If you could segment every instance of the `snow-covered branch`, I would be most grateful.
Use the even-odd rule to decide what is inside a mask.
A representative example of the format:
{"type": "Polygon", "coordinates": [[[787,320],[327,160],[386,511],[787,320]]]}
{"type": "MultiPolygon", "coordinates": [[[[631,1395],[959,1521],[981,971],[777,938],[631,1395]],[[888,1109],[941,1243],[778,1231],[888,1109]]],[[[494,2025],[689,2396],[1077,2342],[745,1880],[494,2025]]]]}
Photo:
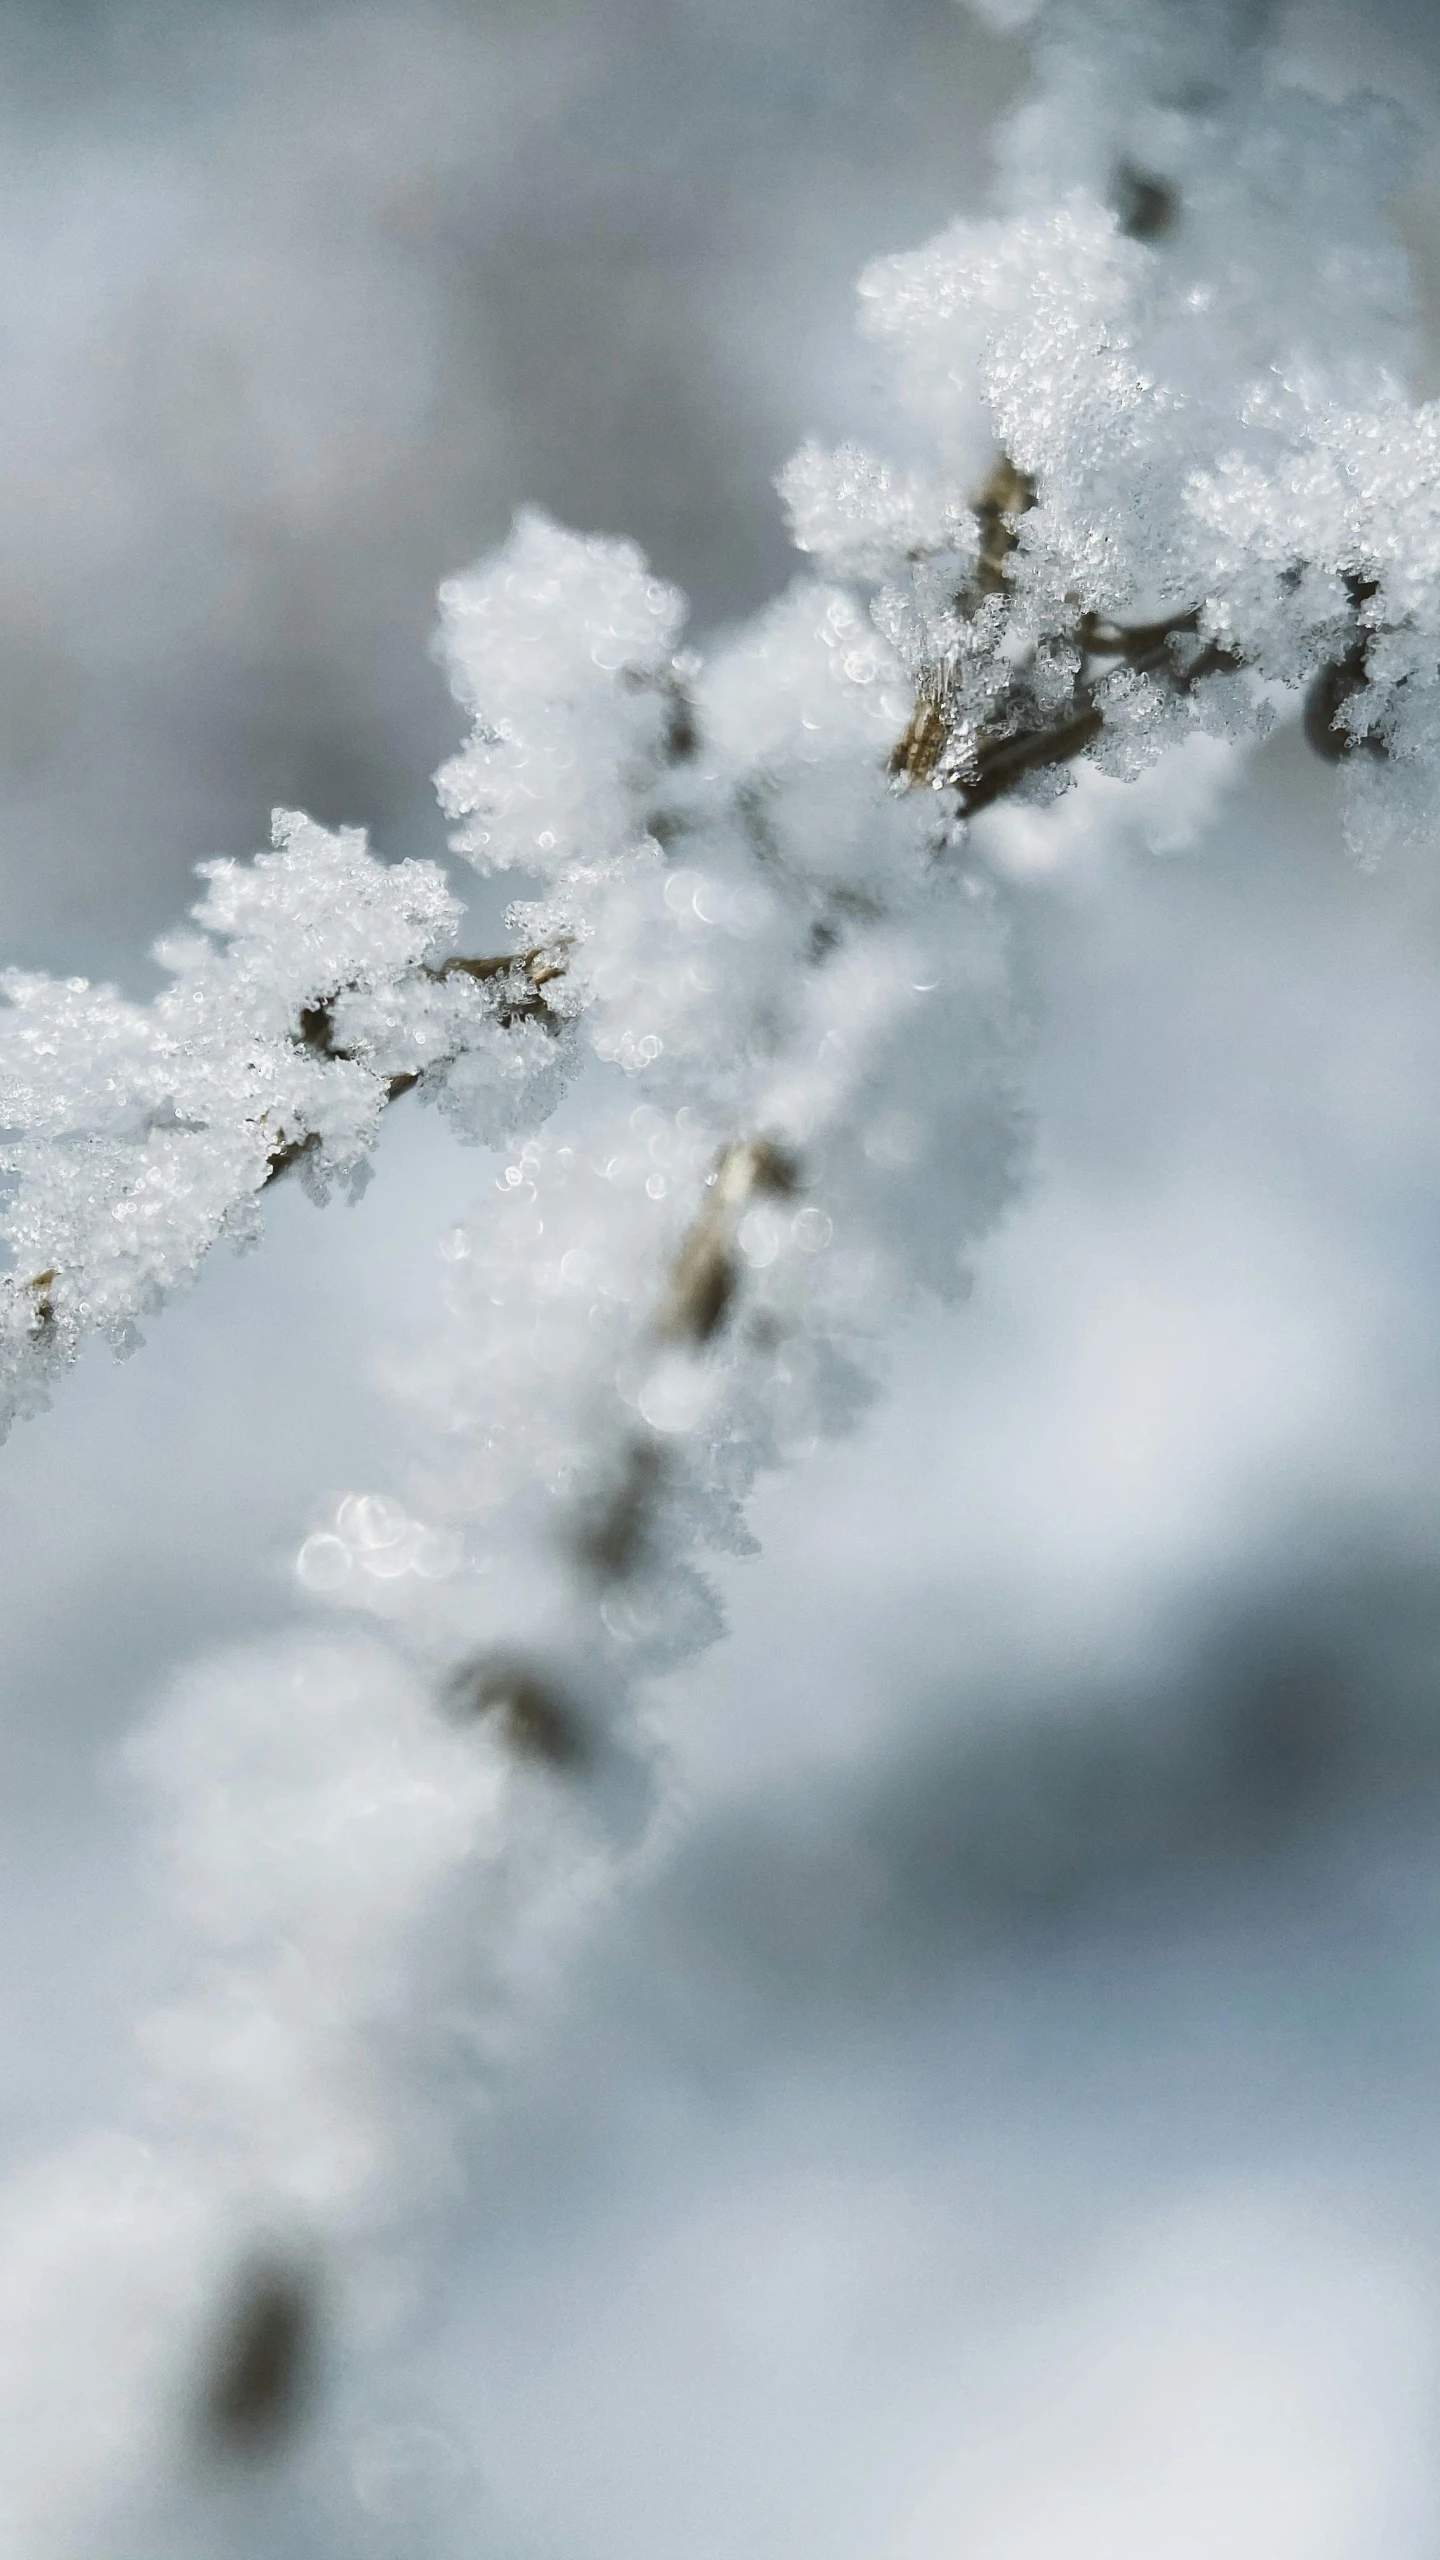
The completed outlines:
{"type": "Polygon", "coordinates": [[[387,1102],[415,1086],[510,1161],[448,1242],[443,1315],[404,1379],[425,1451],[403,1493],[348,1495],[305,1538],[296,1569],[311,1603],[368,1616],[193,1675],[136,1753],[166,1805],[167,1857],[196,1951],[191,1991],[146,2027],[145,2143],[81,2151],[3,2205],[20,2267],[0,2309],[0,2409],[14,2449],[0,2488],[15,2549],[92,2551],[95,2516],[162,2496],[180,2409],[221,2439],[282,2434],[297,2405],[311,2283],[351,2341],[376,2329],[363,2271],[446,2194],[453,2151],[428,2067],[463,2015],[461,2087],[482,2090],[570,1939],[646,1836],[641,1684],[717,1632],[705,1552],[745,1547],[753,1481],[846,1424],[872,1386],[874,1339],[919,1292],[953,1293],[1025,1165],[1004,889],[980,822],[997,801],[1043,807],[1089,766],[1127,781],[1198,731],[1243,742],[1307,697],[1311,741],[1335,759],[1360,853],[1428,824],[1440,757],[1440,418],[1405,398],[1405,280],[1384,226],[1375,109],[1328,107],[1273,74],[1248,12],[1159,0],[1059,0],[1035,20],[1041,85],[1006,139],[1008,209],[868,271],[863,308],[895,378],[901,463],[808,445],[783,477],[798,542],[819,568],[706,657],[682,647],[682,602],[629,544],[571,534],[536,514],[441,598],[445,658],[473,730],[438,782],[458,854],[526,879],[512,957],[457,954],[458,906],[436,866],[376,862],[360,838],[283,818],[272,855],[212,867],[195,933],[161,947],[172,982],[149,1008],[82,984],[13,976],[0,1033],[11,1265],[2,1303],[10,1410],[30,1408],[89,1331],[119,1339],[221,1236],[246,1237],[265,1187],[292,1164],[314,1185],[360,1177],[387,1102]],[[35,2414],[35,2330],[90,2341],[85,2453],[62,2464],[35,2414]]]}

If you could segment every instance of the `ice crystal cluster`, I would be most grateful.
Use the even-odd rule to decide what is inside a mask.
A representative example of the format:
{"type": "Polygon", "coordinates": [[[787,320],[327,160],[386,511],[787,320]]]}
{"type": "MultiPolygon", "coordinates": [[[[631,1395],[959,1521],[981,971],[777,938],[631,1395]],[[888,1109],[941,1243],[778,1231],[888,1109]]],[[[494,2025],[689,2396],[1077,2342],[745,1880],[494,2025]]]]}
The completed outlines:
{"type": "Polygon", "coordinates": [[[1128,780],[1197,730],[1238,741],[1301,709],[1365,859],[1425,824],[1440,740],[1440,536],[1435,413],[1408,400],[1409,289],[1382,203],[1404,139],[1376,105],[1331,106],[1279,78],[1249,0],[1065,0],[1025,12],[1038,86],[1002,138],[1001,210],[868,271],[861,307],[896,394],[893,454],[803,449],[782,477],[805,572],[769,611],[704,657],[683,645],[683,601],[631,547],[523,515],[501,551],[441,591],[444,655],[472,732],[437,781],[457,853],[520,879],[508,951],[468,955],[444,873],[282,814],[270,854],[212,866],[193,928],[160,946],[170,984],[148,1008],[79,981],[11,974],[0,1038],[5,1158],[4,1388],[9,1416],[35,1408],[92,1332],[122,1344],[219,1237],[248,1240],[270,1182],[360,1180],[388,1104],[414,1090],[506,1161],[444,1243],[443,1313],[407,1372],[421,1453],[407,1485],[348,1497],[303,1540],[296,1569],[311,1620],[291,1642],[191,1673],[134,1753],[163,1810],[167,1871],[195,1951],[189,1990],[142,2027],[143,2082],[129,2127],[81,2145],[1,2194],[0,2542],[27,2555],[188,2550],[185,2502],[216,2481],[207,2548],[250,2547],[283,2450],[321,2548],[367,2549],[326,2374],[380,2358],[458,2184],[465,2141],[425,2088],[444,2085],[462,2135],[566,1945],[647,1840],[641,1684],[716,1632],[704,1552],[745,1546],[749,1487],[850,1417],[868,1386],[867,1342],[916,1291],[953,1291],[1020,1165],[1003,895],[985,848],[990,805],[1050,801],[1091,765],[1128,780]]]}

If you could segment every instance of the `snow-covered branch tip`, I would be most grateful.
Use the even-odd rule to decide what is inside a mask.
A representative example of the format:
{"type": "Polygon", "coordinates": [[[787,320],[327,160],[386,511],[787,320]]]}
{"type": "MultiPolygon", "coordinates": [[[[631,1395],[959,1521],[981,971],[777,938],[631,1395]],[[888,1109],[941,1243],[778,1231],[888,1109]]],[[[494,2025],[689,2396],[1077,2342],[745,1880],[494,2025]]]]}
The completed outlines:
{"type": "Polygon", "coordinates": [[[274,850],[251,865],[212,863],[194,930],[157,946],[172,981],[149,1007],[131,1003],[107,986],[8,972],[0,1021],[1,1223],[12,1266],[0,1281],[0,1426],[39,1405],[91,1333],[130,1349],[139,1321],[188,1279],[216,1240],[253,1241],[260,1195],[296,1167],[319,1199],[337,1182],[353,1194],[362,1185],[385,1106],[418,1087],[458,1113],[468,1135],[497,1137],[559,1094],[568,1065],[565,935],[489,958],[453,952],[461,910],[436,865],[378,863],[356,830],[332,835],[299,816],[277,814],[274,850]]]}

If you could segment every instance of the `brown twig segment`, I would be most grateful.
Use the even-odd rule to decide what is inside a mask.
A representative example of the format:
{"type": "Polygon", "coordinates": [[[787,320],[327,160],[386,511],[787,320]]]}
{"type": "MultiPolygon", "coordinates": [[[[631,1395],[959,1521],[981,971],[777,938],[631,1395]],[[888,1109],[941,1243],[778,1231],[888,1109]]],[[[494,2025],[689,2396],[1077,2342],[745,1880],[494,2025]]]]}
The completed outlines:
{"type": "Polygon", "coordinates": [[[1006,455],[1001,454],[973,506],[981,535],[975,582],[982,597],[1002,591],[1008,584],[1008,562],[1018,543],[1017,520],[1037,504],[1038,492],[1035,482],[1006,455]]]}
{"type": "Polygon", "coordinates": [[[1136,672],[1161,677],[1179,694],[1188,695],[1203,678],[1216,673],[1239,673],[1246,663],[1242,655],[1217,639],[1202,642],[1190,657],[1183,656],[1175,644],[1199,638],[1202,618],[1198,608],[1191,609],[1147,624],[1121,625],[1089,612],[1082,615],[1075,637],[1085,659],[1117,660],[1136,672]]]}
{"type": "MultiPolygon", "coordinates": [[[[739,1281],[734,1235],[748,1204],[763,1196],[792,1196],[800,1180],[794,1158],[772,1138],[758,1137],[735,1141],[723,1148],[708,1182],[704,1202],[680,1246],[654,1330],[661,1341],[702,1349],[726,1321],[739,1281]]],[[[450,1711],[467,1719],[495,1718],[512,1751],[557,1769],[576,1769],[591,1758],[591,1744],[575,1711],[549,1676],[521,1659],[481,1656],[461,1665],[448,1682],[450,1711]]],[[[574,1553],[603,1586],[623,1582],[644,1565],[666,1476],[665,1453],[652,1437],[633,1436],[622,1446],[612,1486],[582,1508],[574,1536],[574,1553]]]]}
{"type": "Polygon", "coordinates": [[[557,1016],[542,994],[545,986],[567,974],[563,944],[536,946],[513,954],[479,957],[455,955],[423,972],[434,982],[461,975],[485,984],[518,973],[520,982],[514,993],[505,995],[497,1008],[497,1017],[503,1028],[523,1019],[536,1019],[553,1027],[557,1016]]]}
{"type": "MultiPolygon", "coordinates": [[[[708,1181],[704,1200],[676,1255],[654,1329],[660,1341],[701,1350],[719,1334],[731,1311],[741,1275],[735,1236],[748,1204],[761,1196],[788,1197],[798,1188],[799,1173],[793,1157],[772,1139],[757,1137],[733,1142],[723,1149],[708,1181]]],[[[579,1560],[603,1585],[624,1582],[643,1568],[652,1551],[652,1531],[667,1476],[663,1447],[649,1435],[630,1438],[610,1488],[583,1506],[574,1543],[579,1560]]]]}
{"type": "MultiPolygon", "coordinates": [[[[1064,638],[1080,659],[1068,706],[1060,717],[1037,722],[1022,680],[1009,687],[996,716],[978,730],[966,727],[959,684],[941,666],[921,671],[910,721],[888,757],[888,772],[903,787],[955,788],[959,815],[967,819],[1000,798],[1028,774],[1075,759],[1100,736],[1105,724],[1103,705],[1095,700],[1096,670],[1111,662],[1165,682],[1179,695],[1189,696],[1206,676],[1241,672],[1245,659],[1224,641],[1202,638],[1198,606],[1145,624],[1124,625],[1087,610],[1064,638]]],[[[1002,454],[975,505],[981,543],[973,587],[956,601],[966,613],[1009,586],[1009,560],[1018,543],[1018,518],[1038,502],[1037,485],[1002,454]]]]}
{"type": "Polygon", "coordinates": [[[267,1161],[267,1168],[262,1187],[266,1187],[318,1153],[321,1142],[317,1133],[311,1132],[303,1137],[285,1142],[272,1151],[267,1161]]]}
{"type": "Polygon", "coordinates": [[[58,1270],[52,1266],[31,1277],[22,1287],[33,1296],[33,1309],[31,1319],[31,1331],[35,1334],[44,1334],[53,1329],[56,1319],[51,1290],[58,1276],[58,1270]]]}
{"type": "Polygon", "coordinates": [[[940,699],[938,684],[922,680],[911,719],[889,757],[887,771],[910,788],[931,781],[948,741],[949,730],[940,699]]]}
{"type": "Polygon", "coordinates": [[[766,1137],[735,1141],[724,1149],[709,1182],[708,1195],[683,1242],[671,1272],[668,1292],[656,1324],[661,1339],[703,1346],[719,1332],[729,1312],[739,1277],[734,1244],[735,1230],[747,1204],[758,1195],[786,1196],[798,1187],[798,1172],[791,1155],[766,1137]]]}
{"type": "Polygon", "coordinates": [[[1100,734],[1105,722],[1099,706],[1089,702],[1053,727],[982,737],[969,762],[969,770],[959,785],[959,813],[965,818],[992,804],[1027,773],[1075,759],[1100,734]]]}
{"type": "MultiPolygon", "coordinates": [[[[520,982],[514,994],[506,994],[497,1008],[497,1017],[505,1027],[520,1019],[539,1018],[554,1019],[553,1010],[544,1000],[543,987],[566,975],[565,941],[498,955],[452,955],[439,964],[423,966],[418,974],[435,984],[459,975],[484,984],[517,976],[520,982]]],[[[355,1053],[336,1044],[334,1008],[344,990],[338,989],[300,1010],[297,1034],[302,1044],[326,1060],[348,1059],[355,1053]]],[[[403,1089],[419,1079],[411,1075],[403,1089]]]]}
{"type": "Polygon", "coordinates": [[[1092,614],[1083,615],[1075,637],[1082,656],[1082,671],[1074,687],[1071,712],[1060,721],[1047,726],[981,734],[959,782],[960,814],[966,817],[993,803],[1029,772],[1072,760],[1096,740],[1104,728],[1104,708],[1094,700],[1087,661],[1115,661],[1139,673],[1164,679],[1177,694],[1188,695],[1207,674],[1238,672],[1245,664],[1239,654],[1215,639],[1204,643],[1188,658],[1181,658],[1175,644],[1200,633],[1199,609],[1185,613],[1142,625],[1116,625],[1092,614]]]}
{"type": "MultiPolygon", "coordinates": [[[[436,965],[423,967],[419,974],[434,983],[459,975],[483,983],[519,978],[514,990],[501,994],[494,1016],[504,1029],[524,1020],[535,1020],[554,1030],[560,1019],[543,994],[545,987],[566,974],[565,941],[506,954],[477,956],[455,955],[436,965]]],[[[301,1044],[326,1061],[351,1059],[354,1054],[336,1041],[334,1009],[345,990],[339,989],[300,1009],[296,1035],[301,1044]]],[[[270,1154],[263,1188],[317,1153],[321,1141],[315,1133],[283,1143],[270,1154]]],[[[386,1080],[384,1100],[387,1106],[415,1088],[422,1079],[419,1069],[398,1072],[386,1080]]],[[[433,1061],[438,1068],[453,1062],[449,1057],[433,1061]]]]}

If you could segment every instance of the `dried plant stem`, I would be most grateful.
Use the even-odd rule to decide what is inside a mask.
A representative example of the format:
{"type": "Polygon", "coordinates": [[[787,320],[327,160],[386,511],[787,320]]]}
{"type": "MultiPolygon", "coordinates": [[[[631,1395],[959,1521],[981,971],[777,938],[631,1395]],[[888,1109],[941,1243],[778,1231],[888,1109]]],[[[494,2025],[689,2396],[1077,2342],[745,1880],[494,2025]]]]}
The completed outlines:
{"type": "MultiPolygon", "coordinates": [[[[911,719],[888,758],[888,772],[905,788],[954,789],[959,817],[968,818],[994,803],[1028,774],[1076,758],[1105,728],[1104,706],[1095,699],[1093,666],[1112,663],[1163,681],[1184,697],[1209,675],[1240,673],[1248,663],[1243,653],[1219,638],[1201,639],[1201,608],[1193,608],[1145,624],[1121,625],[1087,609],[1056,644],[1078,653],[1079,666],[1068,711],[1054,722],[1027,723],[1023,695],[977,733],[967,725],[951,673],[941,665],[921,672],[911,719]],[[1191,638],[1201,644],[1188,656],[1180,652],[1191,638]]],[[[1369,682],[1368,653],[1375,634],[1359,624],[1362,607],[1378,591],[1375,581],[1352,572],[1345,579],[1356,621],[1355,637],[1343,655],[1319,669],[1306,696],[1303,725],[1307,742],[1327,761],[1338,762],[1359,749],[1383,757],[1389,750],[1379,730],[1356,730],[1344,720],[1345,707],[1369,682]]],[[[1036,486],[1003,455],[974,505],[981,538],[972,585],[956,600],[967,615],[1011,585],[1010,558],[1020,542],[1019,518],[1037,502],[1036,486]]]]}

